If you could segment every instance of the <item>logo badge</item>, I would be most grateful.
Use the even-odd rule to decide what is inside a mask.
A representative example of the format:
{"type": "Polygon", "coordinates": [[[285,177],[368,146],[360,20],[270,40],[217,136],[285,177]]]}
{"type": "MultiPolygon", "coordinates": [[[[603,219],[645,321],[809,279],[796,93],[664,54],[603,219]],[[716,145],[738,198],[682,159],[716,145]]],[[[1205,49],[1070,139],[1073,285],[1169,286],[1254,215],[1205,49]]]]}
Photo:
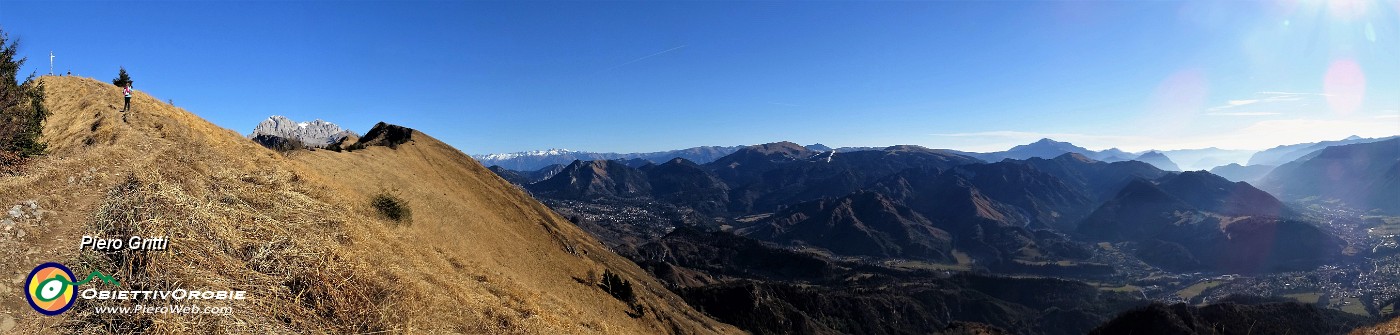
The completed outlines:
{"type": "Polygon", "coordinates": [[[59,263],[49,262],[40,265],[33,269],[25,283],[27,302],[37,311],[45,315],[53,316],[63,313],[72,307],[76,300],[75,295],[74,275],[69,268],[59,263]]]}

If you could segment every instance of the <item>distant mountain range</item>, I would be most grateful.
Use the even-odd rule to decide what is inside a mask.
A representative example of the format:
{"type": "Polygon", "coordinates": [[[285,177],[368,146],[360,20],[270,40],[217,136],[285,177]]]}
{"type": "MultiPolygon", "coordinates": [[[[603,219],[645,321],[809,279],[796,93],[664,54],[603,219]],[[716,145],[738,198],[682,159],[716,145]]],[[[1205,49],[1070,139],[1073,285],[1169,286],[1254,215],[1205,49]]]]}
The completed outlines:
{"type": "Polygon", "coordinates": [[[1218,175],[1232,181],[1243,181],[1253,183],[1273,170],[1277,166],[1269,165],[1251,165],[1245,166],[1235,163],[1215,167],[1209,170],[1212,174],[1218,175]]]}
{"type": "MultiPolygon", "coordinates": [[[[553,204],[572,201],[571,218],[588,216],[577,208],[604,207],[603,216],[633,217],[662,206],[704,216],[703,220],[662,219],[660,233],[648,238],[618,239],[614,248],[675,289],[686,301],[745,329],[771,333],[799,332],[846,333],[893,331],[935,333],[970,327],[1037,329],[1032,334],[1118,333],[1133,329],[1132,321],[1212,320],[1217,323],[1237,315],[1200,314],[1223,305],[1242,315],[1281,308],[1292,323],[1344,328],[1361,320],[1333,310],[1312,311],[1297,303],[1224,299],[1228,304],[1186,308],[1186,314],[1162,317],[1157,305],[1111,320],[1111,314],[1146,305],[1137,298],[1163,294],[1145,289],[1114,293],[1079,282],[1047,279],[965,277],[970,273],[1068,278],[1091,281],[1218,274],[1260,274],[1311,270],[1368,253],[1353,254],[1358,241],[1292,204],[1309,199],[1338,200],[1359,209],[1389,213],[1400,193],[1400,139],[1323,148],[1278,167],[1239,164],[1240,152],[1210,148],[1174,152],[1202,163],[1215,158],[1234,162],[1207,170],[1180,171],[1172,151],[1126,152],[1114,149],[1097,152],[1047,138],[1000,153],[971,153],[904,145],[879,148],[840,148],[780,142],[743,147],[704,164],[677,157],[660,163],[644,159],[582,160],[526,172],[494,166],[490,169],[553,204]],[[969,315],[1002,317],[957,324],[959,310],[977,308],[969,315]],[[1058,298],[1038,301],[1052,290],[1058,298]]],[[[599,236],[627,235],[628,221],[592,225],[581,219],[579,225],[599,236]]],[[[1183,289],[1163,280],[1167,294],[1183,289]]]]}
{"type": "Polygon", "coordinates": [[[553,164],[534,171],[518,171],[512,170],[499,166],[490,166],[488,169],[512,184],[522,185],[531,184],[551,177],[564,169],[565,165],[553,164]]]}
{"type": "Polygon", "coordinates": [[[1249,159],[1247,165],[1271,165],[1278,166],[1296,160],[1314,152],[1333,146],[1352,144],[1377,142],[1391,139],[1400,138],[1400,136],[1394,136],[1379,138],[1363,138],[1354,135],[1345,139],[1336,141],[1328,141],[1287,145],[1283,145],[1255,153],[1249,159]]]}
{"type": "Polygon", "coordinates": [[[1167,150],[1159,151],[1164,155],[1169,158],[1184,171],[1208,170],[1214,167],[1231,164],[1241,164],[1246,162],[1251,155],[1256,152],[1253,150],[1232,150],[1209,147],[1211,148],[1193,149],[1167,150]]]}
{"type": "MultiPolygon", "coordinates": [[[[1148,159],[1150,164],[1167,171],[1185,171],[1206,170],[1231,164],[1238,164],[1242,166],[1265,165],[1277,166],[1328,146],[1355,143],[1374,142],[1390,138],[1363,138],[1352,136],[1344,140],[1286,145],[1262,151],[1211,148],[1168,150],[1150,150],[1138,152],[1128,152],[1115,148],[1097,151],[1046,138],[1030,143],[1016,146],[1005,151],[984,153],[947,150],[942,151],[974,158],[988,162],[995,162],[1005,159],[1054,158],[1066,153],[1075,153],[1091,159],[1106,162],[1148,159]]],[[[642,153],[604,153],[573,151],[564,149],[555,149],[510,153],[471,155],[485,166],[497,165],[514,171],[532,171],[551,165],[567,165],[575,160],[644,160],[652,163],[661,164],[673,158],[683,158],[697,164],[706,164],[739,150],[745,146],[704,146],[677,150],[642,153]]],[[[885,147],[846,147],[834,148],[820,144],[811,144],[802,147],[816,153],[832,151],[839,153],[881,150],[885,147]]],[[[629,163],[635,167],[642,164],[629,163]]]]}
{"type": "MultiPolygon", "coordinates": [[[[1243,181],[1255,183],[1280,165],[1295,161],[1329,147],[1353,144],[1359,144],[1383,141],[1397,138],[1396,136],[1377,138],[1362,138],[1354,135],[1342,140],[1284,145],[1257,152],[1251,152],[1239,150],[1224,150],[1212,148],[1195,150],[1214,150],[1210,155],[1200,158],[1194,166],[1188,166],[1187,169],[1203,169],[1220,162],[1220,157],[1232,157],[1230,164],[1218,165],[1208,170],[1213,173],[1234,181],[1243,181]],[[1238,157],[1248,154],[1247,164],[1240,165],[1238,157]]],[[[1187,151],[1191,154],[1200,153],[1192,150],[1178,150],[1187,151]]]]}
{"type": "Polygon", "coordinates": [[[1035,157],[1044,158],[1051,158],[1059,156],[1066,153],[1077,153],[1092,158],[1100,158],[1097,152],[1065,142],[1060,142],[1047,138],[1042,138],[1041,140],[1028,144],[1022,145],[1018,145],[1006,151],[995,153],[990,153],[1005,158],[1021,160],[1035,157]]]}
{"type": "Polygon", "coordinates": [[[1367,211],[1375,210],[1394,215],[1400,215],[1400,138],[1392,138],[1387,140],[1372,142],[1353,141],[1348,144],[1326,147],[1275,168],[1267,175],[1260,179],[1261,186],[1284,199],[1293,200],[1339,200],[1351,207],[1367,211]]]}
{"type": "MultiPolygon", "coordinates": [[[[766,217],[735,228],[735,234],[780,244],[818,247],[840,255],[918,259],[938,263],[956,262],[954,249],[988,267],[1011,269],[1037,263],[1084,259],[1090,253],[1082,241],[1131,241],[1153,251],[1194,250],[1181,256],[1178,263],[1151,258],[1152,252],[1139,252],[1147,262],[1175,269],[1207,269],[1248,272],[1313,264],[1340,250],[1335,237],[1288,219],[1294,213],[1269,194],[1244,183],[1234,183],[1204,171],[1172,173],[1142,161],[1101,162],[1072,151],[1052,158],[1005,159],[991,163],[952,151],[909,146],[847,152],[813,150],[789,141],[745,147],[704,165],[677,158],[661,164],[630,165],[620,160],[577,160],[541,181],[523,183],[526,173],[491,167],[505,178],[520,183],[539,197],[572,200],[629,199],[664,202],[688,207],[705,214],[726,217],[768,213],[766,217]],[[1280,252],[1249,253],[1238,250],[1253,245],[1219,235],[1229,232],[1244,234],[1260,229],[1274,229],[1287,233],[1266,242],[1310,246],[1312,258],[1280,252]],[[1259,261],[1259,267],[1239,266],[1244,261],[1259,261]],[[1207,227],[1232,226],[1227,232],[1207,227]],[[1184,219],[1191,225],[1173,224],[1184,219]]],[[[1171,163],[1162,153],[1150,152],[1138,158],[1160,164],[1171,163]]],[[[1048,154],[1034,145],[1021,148],[1048,154]]],[[[1046,145],[1077,151],[1045,140],[1046,145]]]]}
{"type": "MultiPolygon", "coordinates": [[[[1030,264],[1083,261],[1097,242],[1131,243],[1124,249],[1152,266],[1184,271],[1254,272],[1305,268],[1329,261],[1342,249],[1338,238],[1306,221],[1275,196],[1234,178],[1256,179],[1264,170],[1274,170],[1265,180],[1283,180],[1265,187],[1291,201],[1311,197],[1336,198],[1363,209],[1392,210],[1400,183],[1400,150],[1396,150],[1397,140],[1327,148],[1280,167],[1228,165],[1216,169],[1231,179],[1204,171],[1179,172],[1167,152],[1147,151],[1130,160],[1108,162],[1087,156],[1114,157],[1133,154],[1116,150],[1093,151],[1062,142],[1045,139],[1003,152],[979,154],[906,145],[853,151],[781,142],[744,147],[704,164],[677,157],[658,164],[642,158],[572,161],[566,166],[520,172],[493,165],[492,170],[543,198],[585,201],[616,199],[673,204],[727,222],[736,234],[782,245],[812,247],[847,256],[917,259],[937,263],[959,262],[952,255],[959,251],[987,268],[1015,271],[1113,271],[1090,264],[1063,269],[1036,267],[1030,264]],[[731,218],[756,215],[757,219],[735,222],[731,218]],[[1270,245],[1293,245],[1285,249],[1263,247],[1270,245]]],[[[1188,152],[1203,157],[1237,153],[1211,148],[1188,152]]]]}
{"type": "Polygon", "coordinates": [[[1029,144],[1016,146],[1007,151],[987,153],[970,153],[970,155],[989,161],[1004,159],[1052,158],[1067,153],[1076,153],[1095,160],[1109,162],[1132,160],[1142,160],[1167,171],[1184,171],[1205,170],[1222,165],[1245,162],[1255,151],[1249,150],[1232,150],[1213,148],[1170,150],[1151,150],[1135,153],[1113,148],[1097,151],[1079,147],[1067,142],[1060,142],[1046,138],[1029,144]]]}
{"type": "Polygon", "coordinates": [[[986,153],[969,153],[972,155],[988,161],[998,161],[1004,159],[1024,160],[1031,158],[1053,158],[1068,153],[1078,154],[1096,160],[1110,162],[1128,160],[1137,155],[1112,148],[1102,151],[1096,151],[1077,146],[1071,143],[1057,141],[1047,138],[1043,138],[1038,141],[1022,145],[1018,145],[1006,151],[986,153]]]}
{"type": "Polygon", "coordinates": [[[602,153],[575,151],[564,149],[555,149],[510,153],[478,155],[471,155],[474,159],[486,166],[500,166],[511,170],[522,171],[533,171],[553,164],[567,165],[576,160],[582,160],[587,161],[598,160],[640,159],[659,164],[675,158],[681,158],[702,164],[709,162],[739,150],[742,146],[705,146],[685,149],[667,151],[643,153],[602,153]]]}
{"type": "Polygon", "coordinates": [[[1131,160],[1133,160],[1148,163],[1164,171],[1181,171],[1181,168],[1176,165],[1168,156],[1156,151],[1149,151],[1131,160]]]}

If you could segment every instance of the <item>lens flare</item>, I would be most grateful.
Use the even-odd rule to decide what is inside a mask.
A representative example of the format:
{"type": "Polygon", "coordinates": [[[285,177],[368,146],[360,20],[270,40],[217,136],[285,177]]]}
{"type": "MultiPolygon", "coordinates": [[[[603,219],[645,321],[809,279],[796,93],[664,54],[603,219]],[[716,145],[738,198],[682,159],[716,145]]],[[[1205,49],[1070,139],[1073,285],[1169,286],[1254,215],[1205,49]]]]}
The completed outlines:
{"type": "Polygon", "coordinates": [[[1364,100],[1366,81],[1363,71],[1355,61],[1350,59],[1340,59],[1331,63],[1326,72],[1324,79],[1324,92],[1327,96],[1327,101],[1332,112],[1339,115],[1350,115],[1360,108],[1364,100]]]}
{"type": "Polygon", "coordinates": [[[1209,91],[1209,82],[1204,72],[1194,68],[1188,68],[1176,72],[1167,77],[1157,86],[1148,103],[1148,115],[1143,125],[1144,129],[1156,131],[1158,136],[1165,136],[1179,134],[1183,129],[1187,128],[1205,106],[1209,91]]]}
{"type": "Polygon", "coordinates": [[[1366,12],[1367,6],[1367,1],[1363,0],[1329,0],[1327,3],[1327,9],[1330,14],[1339,19],[1352,19],[1361,17],[1366,12]]]}

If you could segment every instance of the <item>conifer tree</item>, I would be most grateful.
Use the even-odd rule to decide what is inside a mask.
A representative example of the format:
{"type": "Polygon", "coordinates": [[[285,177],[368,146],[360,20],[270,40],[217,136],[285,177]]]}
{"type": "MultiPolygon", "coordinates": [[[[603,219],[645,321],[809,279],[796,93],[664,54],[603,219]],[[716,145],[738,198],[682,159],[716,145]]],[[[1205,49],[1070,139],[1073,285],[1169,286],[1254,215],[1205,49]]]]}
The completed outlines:
{"type": "Polygon", "coordinates": [[[120,67],[118,76],[112,80],[112,84],[113,84],[119,87],[124,87],[128,84],[133,83],[127,72],[124,67],[120,67]]]}
{"type": "Polygon", "coordinates": [[[16,59],[19,43],[11,39],[4,31],[0,29],[0,150],[9,152],[25,157],[42,154],[47,146],[39,141],[44,120],[50,114],[44,105],[44,88],[41,82],[35,80],[35,75],[31,74],[22,82],[18,81],[18,72],[28,57],[16,59]]]}

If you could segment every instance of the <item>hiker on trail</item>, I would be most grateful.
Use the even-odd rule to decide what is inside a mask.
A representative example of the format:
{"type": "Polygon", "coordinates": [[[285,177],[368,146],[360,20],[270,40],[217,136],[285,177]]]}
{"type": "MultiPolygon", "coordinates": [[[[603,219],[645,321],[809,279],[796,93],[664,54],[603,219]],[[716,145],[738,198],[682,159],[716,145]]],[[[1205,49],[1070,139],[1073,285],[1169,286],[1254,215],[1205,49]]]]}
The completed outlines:
{"type": "Polygon", "coordinates": [[[123,112],[128,112],[130,107],[130,103],[132,94],[132,88],[130,83],[127,83],[123,90],[124,94],[124,99],[125,103],[123,108],[123,112]]]}

